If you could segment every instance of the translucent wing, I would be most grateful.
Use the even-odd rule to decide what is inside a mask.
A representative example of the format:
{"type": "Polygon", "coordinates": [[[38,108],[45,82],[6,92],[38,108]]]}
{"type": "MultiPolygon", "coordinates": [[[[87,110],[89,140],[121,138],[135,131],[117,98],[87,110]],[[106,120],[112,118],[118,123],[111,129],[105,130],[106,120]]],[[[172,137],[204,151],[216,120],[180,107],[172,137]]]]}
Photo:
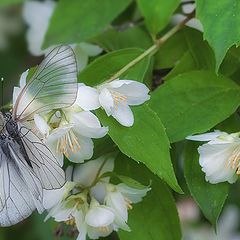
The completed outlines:
{"type": "Polygon", "coordinates": [[[21,125],[19,134],[23,143],[28,156],[32,166],[34,172],[39,179],[41,183],[43,188],[48,190],[61,188],[65,183],[65,174],[54,155],[52,153],[45,144],[43,144],[41,140],[31,131],[27,128],[21,125]]]}
{"type": "Polygon", "coordinates": [[[72,105],[75,101],[77,94],[77,68],[75,56],[73,50],[68,46],[60,46],[53,49],[46,57],[43,61],[38,67],[33,75],[29,81],[22,90],[19,95],[16,101],[13,111],[13,119],[18,120],[25,120],[29,118],[32,114],[50,110],[55,109],[68,107],[72,105]]]}
{"type": "Polygon", "coordinates": [[[19,169],[14,161],[12,161],[6,157],[1,148],[0,151],[0,157],[1,161],[0,170],[0,226],[9,226],[17,223],[23,220],[29,216],[34,210],[36,208],[33,200],[29,195],[29,191],[19,169]]]}

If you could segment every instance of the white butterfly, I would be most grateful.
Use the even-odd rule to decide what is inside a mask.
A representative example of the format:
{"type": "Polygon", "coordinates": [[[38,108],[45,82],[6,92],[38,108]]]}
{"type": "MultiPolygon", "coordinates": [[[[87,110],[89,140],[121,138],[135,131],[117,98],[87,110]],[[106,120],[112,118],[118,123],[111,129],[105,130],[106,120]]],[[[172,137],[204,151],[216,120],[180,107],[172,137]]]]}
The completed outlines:
{"type": "Polygon", "coordinates": [[[33,132],[24,125],[26,121],[33,118],[33,114],[60,108],[69,107],[74,103],[77,95],[77,69],[75,57],[71,47],[67,46],[59,46],[52,50],[38,67],[23,89],[22,89],[17,98],[11,113],[4,113],[0,112],[0,226],[9,226],[19,222],[26,218],[37,208],[39,212],[43,212],[43,191],[61,188],[65,182],[65,176],[64,172],[51,152],[33,132]]]}

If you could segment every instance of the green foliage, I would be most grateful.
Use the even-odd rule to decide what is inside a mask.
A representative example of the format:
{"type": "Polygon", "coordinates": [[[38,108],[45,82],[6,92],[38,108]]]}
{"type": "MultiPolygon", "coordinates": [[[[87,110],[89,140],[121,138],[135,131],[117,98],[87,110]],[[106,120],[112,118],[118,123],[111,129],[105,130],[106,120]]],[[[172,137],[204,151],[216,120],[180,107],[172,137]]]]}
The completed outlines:
{"type": "MultiPolygon", "coordinates": [[[[79,73],[78,80],[90,86],[96,86],[101,83],[108,80],[112,77],[125,66],[141,54],[144,50],[136,49],[124,49],[122,50],[114,51],[101,57],[100,57],[87,66],[83,71],[79,73]]],[[[150,62],[150,58],[145,58],[137,64],[131,68],[128,71],[121,75],[122,79],[127,78],[132,80],[143,81],[145,75],[149,66],[150,62]]]]}
{"type": "Polygon", "coordinates": [[[206,182],[204,174],[201,170],[198,160],[198,155],[197,151],[198,143],[188,142],[185,151],[185,157],[184,172],[187,184],[191,194],[198,204],[206,218],[214,225],[216,225],[219,216],[223,206],[228,194],[228,183],[215,184],[211,184],[206,182]]]}
{"type": "Polygon", "coordinates": [[[144,106],[135,107],[133,112],[135,120],[133,127],[127,128],[122,126],[112,118],[107,117],[104,111],[101,110],[97,111],[97,115],[103,124],[109,126],[109,134],[112,139],[119,148],[124,154],[138,162],[144,163],[152,172],[156,174],[165,181],[177,192],[181,192],[181,189],[178,184],[174,173],[170,157],[169,148],[169,142],[163,126],[160,119],[148,106],[144,105],[144,106]]]}
{"type": "Polygon", "coordinates": [[[0,7],[4,7],[12,4],[15,4],[23,2],[25,0],[0,0],[0,7]]]}
{"type": "MultiPolygon", "coordinates": [[[[96,44],[104,49],[100,56],[89,56],[89,65],[78,73],[78,82],[94,87],[117,78],[135,80],[146,84],[152,90],[150,101],[140,106],[131,106],[135,121],[132,127],[121,126],[112,116],[108,117],[102,109],[94,111],[103,126],[109,126],[109,134],[103,138],[94,140],[94,159],[109,153],[118,154],[115,168],[116,172],[109,172],[104,176],[111,176],[111,181],[115,180],[139,189],[148,186],[152,189],[141,203],[135,205],[129,216],[130,233],[121,231],[103,239],[138,240],[181,240],[181,231],[175,201],[169,187],[173,188],[176,201],[191,194],[207,219],[215,226],[228,194],[228,184],[211,184],[207,182],[199,164],[197,148],[199,143],[184,141],[187,136],[216,129],[230,133],[239,131],[240,75],[240,37],[239,25],[240,21],[240,7],[239,0],[196,0],[196,14],[203,26],[204,32],[176,23],[173,27],[172,16],[176,13],[182,14],[182,5],[187,4],[179,0],[122,0],[118,1],[108,0],[70,0],[58,0],[43,42],[44,48],[61,44],[74,44],[85,42],[96,44]],[[187,192],[180,197],[177,193],[182,193],[178,180],[187,192]],[[184,157],[184,170],[181,166],[184,157]]],[[[0,78],[5,77],[4,90],[11,93],[22,71],[30,68],[30,76],[35,69],[30,67],[40,62],[41,58],[32,58],[28,53],[23,33],[13,39],[7,39],[10,50],[2,51],[0,37],[0,61],[2,69],[0,78]]],[[[43,218],[35,214],[23,224],[21,232],[23,239],[52,239],[55,226],[52,222],[44,224],[43,218]]],[[[17,12],[21,15],[21,0],[0,0],[1,10],[11,8],[7,13],[17,12]]],[[[9,229],[0,230],[0,239],[14,239],[22,225],[9,229]]],[[[8,103],[13,95],[4,95],[4,104],[8,103]]],[[[68,239],[68,229],[62,239],[68,239]]]]}
{"type": "Polygon", "coordinates": [[[155,240],[181,240],[181,230],[179,222],[178,215],[173,197],[167,186],[158,178],[151,173],[141,164],[135,163],[126,157],[120,155],[116,161],[116,165],[115,169],[118,173],[128,175],[132,177],[145,185],[149,184],[149,180],[152,180],[151,191],[147,195],[142,202],[135,205],[133,205],[133,210],[131,210],[129,218],[129,225],[132,231],[128,233],[129,232],[120,231],[119,234],[120,239],[123,240],[135,239],[142,240],[150,239],[155,240]]]}
{"type": "Polygon", "coordinates": [[[113,28],[106,31],[101,34],[92,40],[94,42],[101,46],[104,50],[108,51],[112,51],[127,48],[132,48],[130,47],[137,48],[146,49],[152,45],[152,41],[148,33],[143,28],[138,26],[134,26],[126,29],[123,31],[119,31],[113,28]],[[138,40],[141,39],[141,41],[138,40]]]}
{"type": "Polygon", "coordinates": [[[216,59],[216,71],[218,70],[221,63],[229,48],[235,44],[238,45],[240,40],[240,34],[238,29],[240,22],[240,17],[239,13],[240,9],[239,0],[233,0],[231,1],[227,0],[211,1],[205,0],[196,0],[197,6],[197,16],[201,21],[203,25],[204,29],[204,37],[209,43],[214,50],[216,59]]]}
{"type": "Polygon", "coordinates": [[[214,55],[211,49],[208,45],[206,41],[203,41],[202,33],[194,29],[188,27],[183,29],[171,38],[158,52],[155,57],[156,61],[155,64],[155,68],[169,68],[174,67],[170,73],[169,73],[165,79],[166,80],[178,75],[178,74],[186,72],[193,70],[200,70],[204,69],[209,70],[214,70],[215,66],[215,62],[214,55]]]}
{"type": "Polygon", "coordinates": [[[240,99],[240,90],[239,86],[224,76],[218,76],[209,71],[193,71],[187,73],[181,74],[170,80],[158,89],[152,93],[151,99],[149,102],[149,106],[158,114],[166,128],[167,134],[171,142],[183,140],[186,136],[207,131],[231,115],[238,108],[240,99]]]}
{"type": "Polygon", "coordinates": [[[146,26],[147,26],[149,30],[153,35],[154,36],[168,24],[171,17],[173,13],[176,9],[178,6],[180,2],[180,0],[167,0],[169,1],[163,0],[152,0],[150,3],[149,0],[137,0],[140,10],[145,19],[146,26]]]}
{"type": "Polygon", "coordinates": [[[113,0],[102,0],[100,5],[98,0],[72,0],[70,5],[68,0],[62,0],[58,3],[51,20],[50,25],[44,43],[44,47],[49,47],[50,45],[63,44],[69,44],[81,42],[89,39],[95,36],[107,27],[111,22],[114,19],[131,3],[131,0],[111,1],[113,0]]]}

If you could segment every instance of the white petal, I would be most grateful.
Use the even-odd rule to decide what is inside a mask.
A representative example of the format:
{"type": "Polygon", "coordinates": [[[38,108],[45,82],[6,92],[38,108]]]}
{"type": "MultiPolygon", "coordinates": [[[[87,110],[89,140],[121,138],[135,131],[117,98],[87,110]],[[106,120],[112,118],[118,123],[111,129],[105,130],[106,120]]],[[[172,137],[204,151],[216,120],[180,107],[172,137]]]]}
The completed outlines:
{"type": "Polygon", "coordinates": [[[114,161],[113,157],[109,156],[103,156],[95,160],[92,160],[80,165],[77,165],[74,169],[73,176],[73,180],[82,184],[85,186],[90,186],[95,178],[99,170],[103,163],[106,159],[107,157],[107,160],[100,173],[100,175],[101,175],[106,172],[112,171],[114,166],[114,164],[113,166],[114,161]]]}
{"type": "Polygon", "coordinates": [[[114,107],[114,100],[110,92],[107,88],[105,88],[100,91],[99,100],[100,104],[104,109],[108,116],[110,116],[112,112],[112,108],[114,107]]]}
{"type": "Polygon", "coordinates": [[[72,129],[73,125],[74,124],[66,124],[66,125],[59,127],[53,130],[49,136],[48,137],[47,141],[49,142],[56,141],[60,138],[62,137],[72,129]]]}
{"type": "Polygon", "coordinates": [[[106,196],[106,188],[105,183],[101,182],[99,182],[93,187],[92,187],[90,191],[92,197],[93,196],[98,201],[103,204],[104,202],[104,200],[106,196]]]}
{"type": "Polygon", "coordinates": [[[50,18],[56,5],[57,4],[53,1],[46,1],[42,2],[34,1],[26,1],[23,6],[23,17],[26,22],[29,26],[29,28],[27,32],[27,36],[28,48],[32,55],[38,56],[43,54],[45,52],[41,50],[41,48],[45,34],[47,30],[50,18]]]}
{"type": "Polygon", "coordinates": [[[64,157],[62,153],[60,153],[57,149],[57,145],[58,143],[56,138],[56,140],[54,139],[50,139],[48,138],[45,142],[45,143],[47,146],[52,152],[57,159],[59,164],[61,165],[59,166],[63,166],[64,161],[64,157]]]}
{"type": "Polygon", "coordinates": [[[117,231],[118,231],[119,228],[123,229],[122,230],[130,232],[131,230],[127,224],[121,216],[117,215],[115,219],[114,226],[114,230],[117,231]]]}
{"type": "Polygon", "coordinates": [[[91,138],[100,138],[106,135],[108,131],[108,127],[101,127],[101,125],[99,120],[93,113],[86,111],[82,111],[84,112],[80,112],[72,114],[72,118],[71,122],[76,125],[75,130],[76,131],[83,136],[91,138]]]}
{"type": "Polygon", "coordinates": [[[112,192],[108,192],[105,201],[106,201],[106,205],[114,209],[117,215],[121,216],[126,223],[128,219],[128,215],[127,206],[123,196],[120,192],[116,191],[112,192]]]}
{"type": "Polygon", "coordinates": [[[58,204],[57,206],[51,209],[45,219],[45,221],[51,217],[53,217],[55,221],[59,222],[66,221],[72,218],[72,216],[75,210],[74,208],[67,208],[62,204],[58,204]]]}
{"type": "Polygon", "coordinates": [[[87,232],[87,226],[85,222],[84,221],[84,217],[82,212],[80,211],[76,211],[74,214],[74,219],[75,217],[76,224],[79,234],[77,238],[77,240],[86,240],[87,232]]]}
{"type": "Polygon", "coordinates": [[[73,181],[73,166],[71,165],[67,167],[65,171],[66,179],[66,181],[73,181]]]}
{"type": "Polygon", "coordinates": [[[210,141],[216,138],[224,133],[224,132],[219,131],[215,131],[213,132],[207,133],[196,135],[186,137],[186,139],[196,141],[210,141]]]}
{"type": "Polygon", "coordinates": [[[88,61],[88,56],[86,52],[81,48],[79,44],[72,46],[73,48],[73,50],[75,54],[77,62],[77,66],[78,72],[82,71],[87,65],[88,61]]]}
{"type": "Polygon", "coordinates": [[[90,87],[81,85],[81,86],[78,87],[78,92],[77,99],[75,103],[81,107],[82,109],[87,111],[90,110],[94,110],[100,107],[99,97],[99,93],[98,93],[97,89],[90,87]]]}
{"type": "Polygon", "coordinates": [[[150,188],[139,189],[133,188],[130,187],[123,183],[116,185],[117,190],[120,192],[130,200],[131,200],[132,203],[137,203],[141,201],[144,196],[146,196],[147,192],[151,190],[150,188]]]}
{"type": "Polygon", "coordinates": [[[90,208],[85,217],[85,220],[87,224],[93,227],[104,227],[110,225],[114,220],[115,216],[111,209],[111,208],[104,206],[100,206],[98,207],[90,208]]]}
{"type": "Polygon", "coordinates": [[[17,98],[19,95],[22,89],[18,87],[14,87],[13,92],[13,107],[15,105],[17,98]]]}
{"type": "Polygon", "coordinates": [[[111,234],[111,233],[113,230],[112,226],[109,226],[103,230],[101,229],[89,226],[88,227],[88,235],[90,239],[99,239],[101,237],[106,237],[111,234]]]}
{"type": "Polygon", "coordinates": [[[48,136],[51,129],[49,125],[47,123],[44,118],[42,118],[39,114],[35,114],[34,117],[34,121],[36,125],[36,126],[42,135],[47,136],[48,136]]]}
{"type": "Polygon", "coordinates": [[[87,54],[87,55],[92,57],[95,56],[99,55],[103,50],[99,47],[99,46],[84,42],[80,43],[79,45],[87,54]]]}
{"type": "Polygon", "coordinates": [[[236,168],[232,168],[230,163],[229,165],[229,160],[232,154],[235,147],[232,143],[228,143],[230,144],[212,144],[214,145],[206,144],[200,146],[198,150],[200,155],[199,161],[203,171],[206,173],[206,180],[210,182],[211,183],[217,183],[227,181],[231,183],[235,181],[236,181],[236,168]]]}
{"type": "Polygon", "coordinates": [[[24,72],[23,72],[20,78],[20,84],[19,82],[20,86],[19,84],[20,88],[23,88],[26,84],[27,77],[29,70],[30,69],[28,69],[24,72]]]}
{"type": "Polygon", "coordinates": [[[148,94],[150,90],[147,88],[145,84],[136,81],[128,80],[117,80],[112,83],[113,88],[115,88],[115,92],[116,91],[127,98],[127,104],[130,105],[139,105],[150,99],[150,97],[148,94]],[[114,87],[117,86],[119,87],[114,87]]]}
{"type": "Polygon", "coordinates": [[[87,160],[91,158],[93,154],[93,142],[90,138],[84,137],[75,133],[76,137],[77,135],[77,140],[80,146],[80,149],[74,153],[74,151],[73,153],[69,147],[68,148],[68,152],[69,154],[68,159],[72,162],[77,163],[81,163],[85,161],[83,160],[87,160]]]}
{"type": "Polygon", "coordinates": [[[65,192],[65,186],[63,186],[63,187],[59,189],[49,190],[43,190],[43,205],[45,209],[49,209],[51,208],[61,201],[65,192]]]}
{"type": "Polygon", "coordinates": [[[116,107],[112,109],[112,116],[122,125],[127,127],[131,127],[132,126],[134,122],[134,117],[131,108],[127,105],[125,103],[119,102],[117,106],[116,107]]]}

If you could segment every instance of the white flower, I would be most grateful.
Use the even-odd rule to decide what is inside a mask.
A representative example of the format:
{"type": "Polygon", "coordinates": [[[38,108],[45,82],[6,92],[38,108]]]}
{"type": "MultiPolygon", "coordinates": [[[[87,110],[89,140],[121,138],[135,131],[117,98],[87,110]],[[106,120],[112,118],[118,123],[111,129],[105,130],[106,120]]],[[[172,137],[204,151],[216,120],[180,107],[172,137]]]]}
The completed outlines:
{"type": "MultiPolygon", "coordinates": [[[[186,14],[190,14],[195,8],[196,10],[196,5],[195,3],[187,2],[189,0],[182,0],[181,2],[185,4],[182,4],[182,10],[183,14],[177,13],[179,14],[174,14],[172,18],[172,24],[176,25],[177,24],[183,21],[186,17],[185,13],[186,14]]],[[[192,18],[185,24],[188,26],[192,28],[194,28],[202,32],[203,32],[203,27],[200,21],[196,18],[192,18]]]]}
{"type": "Polygon", "coordinates": [[[87,235],[91,239],[96,239],[107,236],[113,231],[118,231],[120,228],[126,231],[130,231],[130,230],[127,224],[128,216],[128,209],[131,208],[131,204],[141,201],[146,194],[149,188],[139,189],[132,188],[124,184],[113,185],[108,182],[111,175],[102,175],[113,171],[114,159],[112,155],[106,155],[95,160],[89,161],[86,163],[77,165],[75,168],[68,168],[66,174],[69,181],[65,186],[65,189],[61,189],[58,193],[51,196],[52,199],[50,204],[51,208],[49,211],[47,218],[52,217],[57,221],[63,221],[67,224],[76,226],[79,232],[77,240],[85,240],[87,235]],[[55,202],[55,206],[52,206],[52,202],[55,202]]]}
{"type": "Polygon", "coordinates": [[[107,206],[111,207],[114,211],[116,216],[116,220],[115,221],[120,227],[126,231],[130,231],[130,230],[126,223],[127,223],[128,219],[128,210],[132,208],[132,204],[140,202],[150,189],[150,188],[145,187],[147,188],[140,189],[132,188],[123,183],[116,185],[110,184],[106,184],[106,192],[105,202],[107,206]]]}
{"type": "Polygon", "coordinates": [[[23,17],[28,26],[27,36],[28,48],[30,53],[35,56],[39,56],[45,54],[47,50],[42,50],[41,47],[46,33],[48,28],[49,22],[56,5],[56,2],[51,0],[41,1],[43,2],[35,1],[28,1],[24,2],[23,9],[23,17]]]}
{"type": "Polygon", "coordinates": [[[35,114],[34,117],[34,121],[37,126],[37,127],[40,132],[44,137],[48,137],[50,132],[51,128],[48,124],[46,120],[47,119],[45,119],[39,114],[35,114]]]}
{"type": "Polygon", "coordinates": [[[134,122],[134,118],[133,114],[129,105],[139,105],[150,99],[150,96],[148,95],[149,89],[143,84],[139,82],[130,80],[118,80],[118,79],[111,82],[103,84],[99,86],[95,89],[87,86],[79,86],[78,95],[76,102],[79,106],[85,110],[91,110],[96,109],[102,106],[108,116],[113,116],[118,122],[124,126],[128,127],[132,126],[134,122]]]}
{"type": "Polygon", "coordinates": [[[49,126],[39,114],[34,116],[35,123],[38,129],[43,135],[47,136],[45,143],[50,147],[53,152],[58,158],[60,163],[63,164],[63,160],[62,153],[71,161],[77,163],[82,162],[87,159],[91,158],[93,154],[93,142],[91,138],[100,138],[106,135],[108,131],[108,127],[102,127],[97,117],[92,113],[88,111],[82,111],[74,107],[63,110],[62,109],[62,113],[58,112],[59,117],[56,122],[51,122],[50,125],[56,125],[58,127],[49,132],[49,126]]]}
{"type": "Polygon", "coordinates": [[[188,137],[187,139],[198,141],[209,141],[205,144],[204,144],[197,149],[200,155],[199,161],[203,171],[206,175],[206,180],[213,184],[227,181],[231,184],[237,180],[237,177],[240,173],[240,142],[239,133],[232,134],[228,134],[224,132],[217,131],[209,133],[193,136],[188,137]]]}
{"type": "MultiPolygon", "coordinates": [[[[55,46],[52,46],[47,49],[42,50],[41,48],[48,28],[50,19],[53,13],[56,6],[56,2],[51,0],[47,0],[42,2],[36,1],[25,1],[23,8],[23,17],[28,26],[27,36],[28,48],[30,53],[35,56],[39,56],[47,53],[55,46]]],[[[70,44],[74,51],[76,56],[78,71],[81,71],[87,64],[90,57],[96,56],[102,52],[101,48],[95,45],[87,43],[83,43],[75,44],[70,44]]]]}

